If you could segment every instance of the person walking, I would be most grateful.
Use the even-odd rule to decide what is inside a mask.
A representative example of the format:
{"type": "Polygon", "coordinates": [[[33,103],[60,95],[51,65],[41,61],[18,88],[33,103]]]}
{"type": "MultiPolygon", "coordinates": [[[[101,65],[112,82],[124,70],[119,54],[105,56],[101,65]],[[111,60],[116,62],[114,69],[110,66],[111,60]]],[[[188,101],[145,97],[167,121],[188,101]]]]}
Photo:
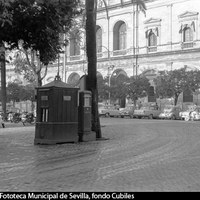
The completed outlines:
{"type": "Polygon", "coordinates": [[[0,114],[0,124],[1,124],[3,128],[5,128],[5,124],[4,123],[2,114],[0,114]]]}
{"type": "Polygon", "coordinates": [[[24,127],[25,125],[25,124],[27,117],[27,113],[25,112],[23,112],[21,116],[21,120],[24,127]]]}

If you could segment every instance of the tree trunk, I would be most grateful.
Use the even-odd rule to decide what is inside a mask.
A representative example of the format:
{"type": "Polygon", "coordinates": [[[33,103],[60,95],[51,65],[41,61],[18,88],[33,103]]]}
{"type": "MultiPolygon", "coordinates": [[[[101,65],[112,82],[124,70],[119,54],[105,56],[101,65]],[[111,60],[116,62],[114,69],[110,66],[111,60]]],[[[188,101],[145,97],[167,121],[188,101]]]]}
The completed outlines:
{"type": "Polygon", "coordinates": [[[36,75],[37,79],[37,87],[38,87],[42,86],[42,82],[41,73],[39,70],[36,75]]]}
{"type": "Polygon", "coordinates": [[[178,99],[179,95],[180,94],[175,94],[174,97],[174,104],[176,107],[178,99]]]}
{"type": "Polygon", "coordinates": [[[5,117],[6,111],[6,98],[7,100],[6,95],[6,71],[5,56],[5,47],[3,42],[1,42],[0,45],[0,61],[1,77],[1,94],[2,106],[2,110],[5,117]]]}
{"type": "Polygon", "coordinates": [[[96,5],[97,1],[95,0],[86,0],[86,46],[88,62],[88,70],[87,87],[92,93],[92,131],[96,131],[96,138],[100,138],[102,137],[99,117],[98,110],[98,99],[97,80],[97,66],[96,47],[96,5]]]}

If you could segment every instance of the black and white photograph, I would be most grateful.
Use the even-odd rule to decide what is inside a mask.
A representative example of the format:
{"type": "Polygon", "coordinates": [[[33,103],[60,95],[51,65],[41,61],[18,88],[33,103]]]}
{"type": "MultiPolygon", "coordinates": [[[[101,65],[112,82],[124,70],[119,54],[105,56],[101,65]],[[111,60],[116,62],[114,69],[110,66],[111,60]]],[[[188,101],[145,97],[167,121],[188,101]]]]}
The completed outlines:
{"type": "Polygon", "coordinates": [[[141,193],[200,192],[200,0],[0,0],[0,199],[134,199],[138,199],[141,193]]]}

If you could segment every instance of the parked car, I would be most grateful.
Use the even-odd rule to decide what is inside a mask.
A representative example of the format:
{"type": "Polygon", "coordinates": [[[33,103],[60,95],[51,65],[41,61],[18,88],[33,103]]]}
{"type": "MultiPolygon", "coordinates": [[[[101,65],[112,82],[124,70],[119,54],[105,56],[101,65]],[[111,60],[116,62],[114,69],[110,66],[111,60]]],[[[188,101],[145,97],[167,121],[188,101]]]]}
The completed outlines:
{"type": "Polygon", "coordinates": [[[176,119],[180,119],[179,114],[181,112],[181,108],[178,106],[166,106],[168,107],[164,108],[163,112],[160,113],[159,118],[162,119],[171,119],[175,120],[176,119]]]}
{"type": "Polygon", "coordinates": [[[159,116],[161,112],[161,110],[155,105],[152,105],[148,106],[142,107],[139,109],[135,109],[134,112],[133,116],[137,118],[139,118],[148,117],[149,119],[158,118],[159,118],[159,116]]]}
{"type": "Polygon", "coordinates": [[[120,114],[121,118],[123,118],[127,116],[131,118],[133,118],[134,110],[135,110],[135,106],[133,105],[128,105],[127,107],[123,108],[120,109],[120,114]]]}
{"type": "Polygon", "coordinates": [[[108,116],[113,117],[118,117],[122,116],[120,114],[119,108],[113,105],[106,105],[104,106],[99,108],[99,115],[101,116],[103,116],[110,117],[108,116]]]}
{"type": "Polygon", "coordinates": [[[191,115],[190,115],[192,111],[194,111],[196,106],[195,105],[191,105],[189,106],[188,106],[187,110],[181,111],[179,114],[180,119],[182,120],[189,121],[191,117],[191,115]]]}
{"type": "Polygon", "coordinates": [[[200,107],[196,106],[198,107],[195,107],[193,111],[190,112],[190,120],[195,121],[196,121],[200,120],[200,107]]]}

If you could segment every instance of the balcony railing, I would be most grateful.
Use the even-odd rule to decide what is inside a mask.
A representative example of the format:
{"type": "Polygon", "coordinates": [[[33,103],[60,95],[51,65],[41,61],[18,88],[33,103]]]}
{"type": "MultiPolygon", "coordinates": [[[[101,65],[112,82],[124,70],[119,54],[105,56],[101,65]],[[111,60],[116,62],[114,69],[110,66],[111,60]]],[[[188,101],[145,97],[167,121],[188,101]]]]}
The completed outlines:
{"type": "Polygon", "coordinates": [[[81,55],[77,55],[73,56],[70,56],[70,61],[76,61],[81,60],[81,55]]]}
{"type": "Polygon", "coordinates": [[[184,49],[189,48],[193,48],[194,47],[194,43],[192,42],[185,42],[183,43],[182,44],[182,48],[184,49]]]}
{"type": "Polygon", "coordinates": [[[157,52],[157,46],[150,46],[148,47],[147,48],[147,52],[151,53],[152,52],[157,52]]]}
{"type": "Polygon", "coordinates": [[[125,49],[121,50],[117,50],[113,51],[113,56],[126,55],[127,54],[127,50],[125,49]]]}
{"type": "MultiPolygon", "coordinates": [[[[185,50],[195,48],[195,49],[200,48],[200,40],[195,40],[197,41],[187,42],[179,42],[167,44],[158,45],[156,46],[144,46],[139,48],[139,54],[143,54],[141,55],[147,54],[164,52],[177,51],[185,50]]],[[[129,48],[129,49],[116,50],[112,51],[107,51],[97,52],[97,59],[99,60],[115,58],[122,56],[130,56],[134,55],[134,51],[135,52],[133,48],[129,48]]],[[[67,57],[67,58],[69,62],[73,62],[87,60],[87,58],[86,54],[82,55],[76,55],[67,57]]],[[[60,61],[61,63],[61,60],[60,61]]]]}

